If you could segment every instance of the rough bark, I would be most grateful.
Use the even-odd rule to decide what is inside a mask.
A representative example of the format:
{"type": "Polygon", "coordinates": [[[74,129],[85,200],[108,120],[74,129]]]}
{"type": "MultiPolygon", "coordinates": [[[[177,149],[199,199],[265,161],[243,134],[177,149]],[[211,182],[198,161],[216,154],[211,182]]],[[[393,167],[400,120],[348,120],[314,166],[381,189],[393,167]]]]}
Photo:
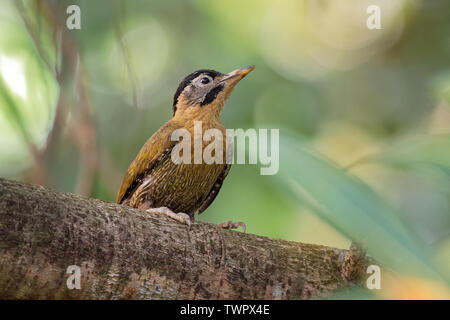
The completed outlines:
{"type": "Polygon", "coordinates": [[[336,289],[348,287],[352,279],[346,278],[349,266],[346,262],[351,254],[345,250],[316,245],[297,243],[226,230],[209,223],[194,223],[191,228],[162,216],[156,216],[136,209],[13,181],[0,178],[0,298],[5,299],[301,299],[327,296],[336,289]],[[69,290],[66,283],[69,276],[66,272],[69,265],[81,266],[81,289],[69,290]]]}

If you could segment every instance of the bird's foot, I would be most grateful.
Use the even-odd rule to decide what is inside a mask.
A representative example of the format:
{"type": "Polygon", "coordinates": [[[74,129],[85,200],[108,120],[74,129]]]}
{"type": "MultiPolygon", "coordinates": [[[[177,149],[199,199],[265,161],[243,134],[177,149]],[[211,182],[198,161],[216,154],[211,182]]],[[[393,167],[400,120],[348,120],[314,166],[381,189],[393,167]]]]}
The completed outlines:
{"type": "Polygon", "coordinates": [[[178,213],[173,212],[173,211],[166,207],[161,207],[157,208],[150,208],[145,211],[155,214],[158,214],[165,215],[177,221],[187,225],[190,227],[192,223],[190,216],[188,214],[180,212],[178,213]]]}
{"type": "Polygon", "coordinates": [[[245,223],[241,222],[237,222],[228,221],[218,224],[221,227],[225,229],[236,229],[242,226],[244,234],[246,231],[246,227],[245,223]]]}

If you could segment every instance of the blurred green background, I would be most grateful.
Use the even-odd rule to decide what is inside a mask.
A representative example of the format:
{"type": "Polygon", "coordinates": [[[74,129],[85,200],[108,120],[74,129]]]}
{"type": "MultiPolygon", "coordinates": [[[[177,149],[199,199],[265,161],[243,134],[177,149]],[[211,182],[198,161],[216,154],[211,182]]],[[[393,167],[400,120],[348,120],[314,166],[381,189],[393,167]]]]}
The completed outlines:
{"type": "Polygon", "coordinates": [[[0,0],[0,176],[35,183],[113,202],[126,169],[148,137],[171,117],[172,97],[180,81],[192,71],[205,68],[226,72],[254,63],[257,69],[236,87],[222,114],[222,120],[227,128],[280,128],[280,172],[274,176],[261,176],[255,165],[234,165],[216,200],[197,220],[213,222],[246,221],[248,232],[283,239],[347,248],[354,239],[368,243],[368,253],[397,274],[376,295],[383,298],[449,298],[450,258],[450,2],[445,0],[314,0],[140,1],[20,1],[0,0]],[[81,8],[81,30],[66,29],[67,7],[75,3],[81,8]],[[373,3],[381,8],[381,30],[368,30],[366,8],[373,3]]]}

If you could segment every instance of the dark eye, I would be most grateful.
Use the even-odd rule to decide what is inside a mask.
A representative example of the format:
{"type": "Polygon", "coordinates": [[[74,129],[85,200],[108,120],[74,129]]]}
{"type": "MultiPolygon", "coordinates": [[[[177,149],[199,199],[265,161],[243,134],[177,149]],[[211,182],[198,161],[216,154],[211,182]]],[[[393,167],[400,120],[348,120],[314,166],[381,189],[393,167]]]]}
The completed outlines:
{"type": "Polygon", "coordinates": [[[211,80],[207,77],[204,77],[199,81],[203,84],[208,84],[210,81],[211,80]]]}

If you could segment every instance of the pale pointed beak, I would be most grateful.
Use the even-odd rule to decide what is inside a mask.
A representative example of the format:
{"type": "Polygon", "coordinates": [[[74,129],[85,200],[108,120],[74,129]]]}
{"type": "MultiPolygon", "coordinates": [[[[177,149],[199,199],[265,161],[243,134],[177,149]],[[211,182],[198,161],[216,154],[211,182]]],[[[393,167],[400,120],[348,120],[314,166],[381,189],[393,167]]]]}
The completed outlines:
{"type": "Polygon", "coordinates": [[[236,80],[238,81],[245,77],[246,75],[255,69],[255,65],[252,65],[247,67],[235,70],[225,75],[224,78],[222,78],[220,82],[226,81],[232,78],[237,78],[236,80]]]}

